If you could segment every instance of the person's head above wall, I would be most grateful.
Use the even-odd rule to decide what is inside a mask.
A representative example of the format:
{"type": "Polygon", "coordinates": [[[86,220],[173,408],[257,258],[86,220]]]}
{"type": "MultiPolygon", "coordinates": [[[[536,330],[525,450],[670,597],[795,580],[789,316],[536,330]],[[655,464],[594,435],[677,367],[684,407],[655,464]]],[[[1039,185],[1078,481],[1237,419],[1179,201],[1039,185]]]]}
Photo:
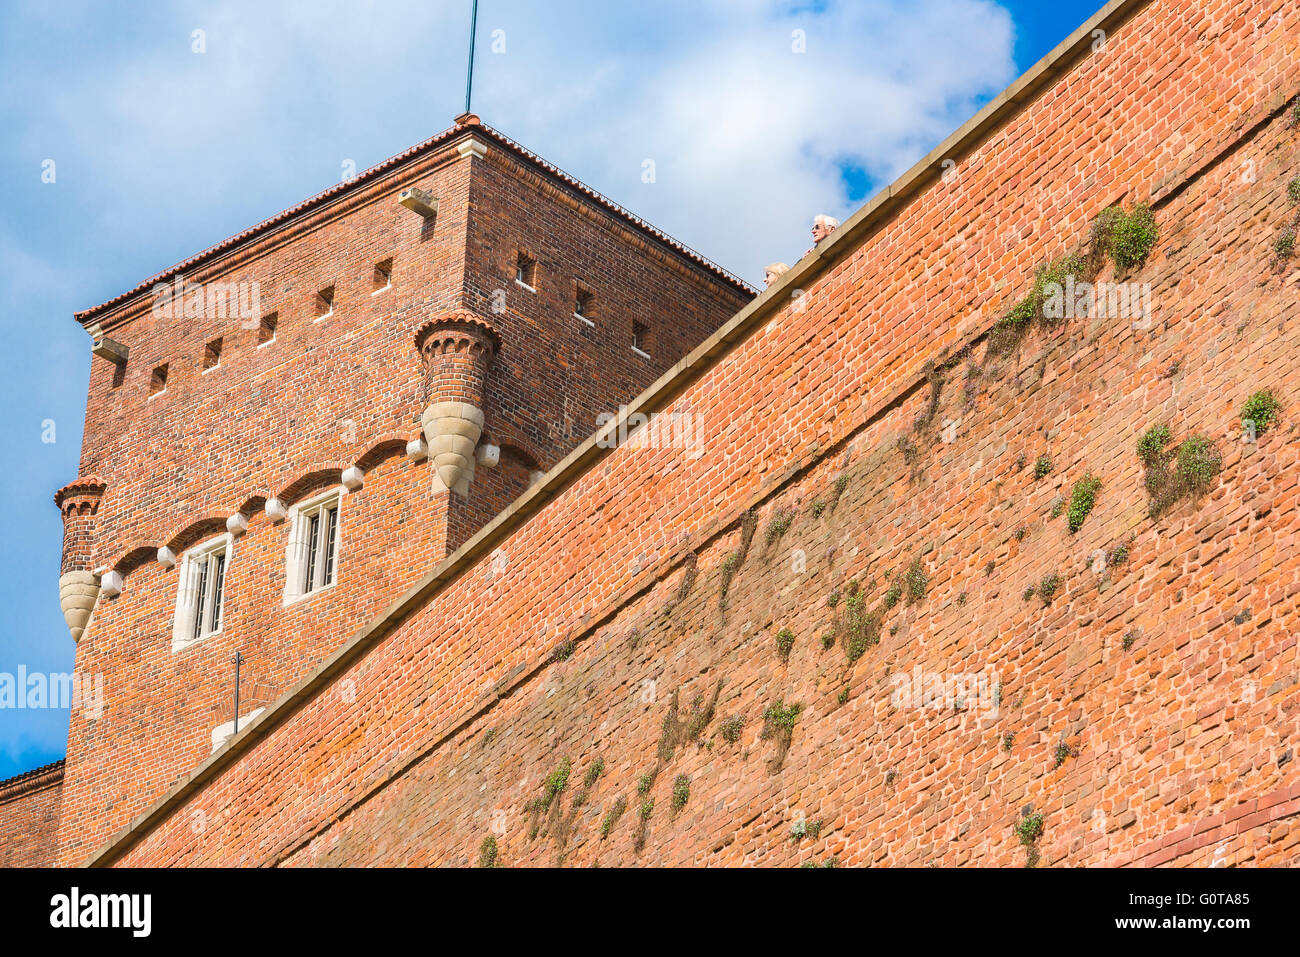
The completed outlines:
{"type": "Polygon", "coordinates": [[[826,214],[819,214],[814,219],[812,229],[812,235],[815,243],[819,243],[833,232],[840,224],[839,220],[826,214]]]}
{"type": "Polygon", "coordinates": [[[770,287],[785,273],[791,268],[785,262],[776,262],[765,267],[765,274],[764,281],[766,287],[770,287]]]}

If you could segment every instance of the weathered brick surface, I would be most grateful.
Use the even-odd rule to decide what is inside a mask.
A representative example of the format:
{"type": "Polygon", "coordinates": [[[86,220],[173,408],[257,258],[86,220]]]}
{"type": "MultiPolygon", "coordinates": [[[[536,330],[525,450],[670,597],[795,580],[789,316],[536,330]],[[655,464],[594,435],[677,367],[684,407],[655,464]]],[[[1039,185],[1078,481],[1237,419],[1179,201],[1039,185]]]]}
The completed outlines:
{"type": "Polygon", "coordinates": [[[262,312],[279,315],[274,341],[259,346],[259,318],[156,316],[148,293],[79,317],[131,348],[124,375],[100,358],[92,366],[81,474],[102,478],[103,496],[66,495],[65,569],[117,569],[126,579],[120,597],[101,596],[77,652],[78,671],[103,677],[107,708],[96,720],[74,711],[69,734],[66,811],[60,842],[63,862],[79,860],[209,753],[213,728],[233,718],[233,653],[245,655],[243,712],[273,700],[518,495],[594,428],[597,416],[627,402],[751,298],[748,290],[531,161],[491,131],[474,125],[398,168],[364,179],[324,206],[309,209],[189,272],[190,282],[260,283],[262,312]],[[427,321],[468,309],[489,320],[501,339],[486,382],[476,394],[485,416],[483,443],[502,446],[499,466],[479,468],[467,500],[434,488],[428,459],[414,464],[402,453],[429,402],[465,398],[449,377],[427,379],[415,335],[427,321]],[[365,487],[342,502],[337,586],[284,608],[287,524],[269,519],[263,506],[273,495],[287,506],[334,484],[351,464],[365,469],[365,487]],[[225,530],[225,520],[238,511],[250,519],[228,565],[222,633],[176,654],[170,646],[179,572],[153,560],[160,545],[176,552],[225,530]],[[631,353],[631,320],[639,316],[664,316],[665,346],[650,362],[631,353]],[[574,302],[559,295],[577,279],[594,293],[602,324],[592,331],[573,316],[574,302]],[[397,204],[399,191],[416,184],[440,199],[437,222],[429,223],[397,204]],[[527,245],[538,250],[538,293],[514,284],[514,255],[527,245]],[[164,361],[169,367],[166,390],[150,397],[150,375],[164,361]],[[202,369],[205,345],[222,338],[220,365],[202,369]],[[317,321],[316,296],[333,286],[333,312],[317,321]],[[390,261],[392,285],[376,291],[375,265],[390,261]],[[457,148],[473,137],[487,146],[485,155],[465,156],[457,148]]]}
{"type": "Polygon", "coordinates": [[[332,677],[247,738],[242,750],[105,857],[124,864],[470,863],[495,832],[502,863],[792,863],[836,856],[845,864],[1021,864],[1026,854],[1013,829],[1027,809],[1044,816],[1036,848],[1045,864],[1297,863],[1300,787],[1291,750],[1297,730],[1298,446],[1292,422],[1299,332],[1295,262],[1275,264],[1272,243],[1294,214],[1286,184],[1300,172],[1300,137],[1285,106],[1300,90],[1300,12],[1293,5],[1153,0],[994,130],[945,177],[904,201],[859,238],[850,223],[805,293],[698,375],[664,410],[698,415],[696,444],[685,450],[629,444],[601,458],[473,566],[427,587],[397,624],[332,677]],[[1028,290],[1036,265],[1085,247],[1092,218],[1114,201],[1154,201],[1162,235],[1149,262],[1126,280],[1152,283],[1153,323],[1087,317],[1036,330],[1009,356],[990,355],[984,331],[1028,290]],[[1157,422],[1216,439],[1224,464],[1210,492],[1151,519],[1136,439],[1157,422]],[[1254,444],[1240,439],[1241,402],[1266,386],[1288,403],[1283,421],[1254,444]],[[964,689],[928,708],[899,699],[904,683],[987,675],[993,702],[964,689]],[[1095,508],[1074,535],[1056,508],[1089,471],[1103,481],[1095,508]],[[880,616],[879,640],[850,662],[843,633],[857,601],[880,616]],[[763,732],[763,713],[778,701],[801,706],[786,752],[763,732]],[[886,594],[916,562],[925,584],[891,604],[886,594]],[[567,787],[542,808],[547,777],[569,761],[567,787]],[[1047,600],[1022,594],[1056,573],[1062,584],[1047,600]],[[600,823],[621,797],[627,809],[602,840],[600,823]],[[799,819],[822,822],[816,836],[790,840],[799,819]],[[677,776],[690,778],[685,807],[672,807],[677,776]],[[776,648],[781,628],[795,636],[787,659],[776,648]],[[1032,465],[1045,452],[1054,468],[1037,480],[1032,465]],[[1098,560],[1129,542],[1126,563],[1098,560]]]}
{"type": "Polygon", "coordinates": [[[0,782],[0,867],[38,867],[52,865],[56,856],[55,844],[59,813],[64,762],[60,761],[0,782]]]}

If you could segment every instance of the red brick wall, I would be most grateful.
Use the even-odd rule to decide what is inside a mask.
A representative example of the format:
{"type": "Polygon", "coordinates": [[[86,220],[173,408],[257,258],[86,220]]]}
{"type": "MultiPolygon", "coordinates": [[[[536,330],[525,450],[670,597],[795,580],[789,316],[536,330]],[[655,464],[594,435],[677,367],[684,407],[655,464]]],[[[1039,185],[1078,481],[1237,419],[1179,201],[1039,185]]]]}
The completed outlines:
{"type": "Polygon", "coordinates": [[[0,867],[42,867],[54,864],[56,853],[55,842],[59,816],[63,768],[61,761],[0,782],[0,867]]]}
{"type": "MultiPolygon", "coordinates": [[[[259,347],[258,319],[153,316],[149,296],[115,305],[99,319],[108,335],[131,348],[124,376],[98,358],[92,368],[81,470],[108,483],[91,525],[76,518],[64,539],[78,567],[114,567],[126,577],[120,597],[101,597],[77,651],[77,671],[103,677],[107,699],[102,717],[73,713],[68,737],[68,809],[60,841],[65,861],[82,857],[209,753],[212,728],[233,718],[233,653],[245,655],[243,708],[268,704],[528,486],[530,471],[553,464],[593,427],[594,412],[626,402],[692,345],[731,316],[748,295],[743,289],[639,231],[615,226],[616,215],[565,186],[566,206],[521,165],[461,157],[453,145],[369,182],[190,273],[191,282],[260,282],[263,313],[278,313],[275,341],[259,347]],[[586,364],[578,430],[550,429],[554,400],[548,375],[555,356],[581,340],[571,315],[552,315],[551,304],[489,316],[504,337],[486,393],[487,441],[510,441],[498,469],[480,468],[468,501],[435,492],[427,460],[413,465],[402,453],[428,400],[415,332],[429,318],[460,309],[466,300],[466,238],[472,180],[491,177],[492,187],[473,186],[476,229],[499,229],[504,236],[529,236],[550,204],[564,207],[547,221],[546,282],[599,258],[611,289],[622,286],[626,301],[664,303],[680,335],[652,367],[586,364]],[[364,489],[343,499],[338,586],[284,608],[286,523],[273,523],[262,509],[271,495],[288,505],[330,485],[353,463],[367,470],[364,489]],[[250,518],[229,562],[222,634],[176,654],[170,646],[178,573],[153,560],[159,545],[176,553],[224,530],[225,519],[239,510],[250,518]],[[398,191],[415,183],[440,199],[433,226],[396,204],[398,191]],[[506,188],[511,176],[525,177],[529,206],[491,203],[491,189],[506,188]],[[317,293],[333,285],[333,313],[315,322],[317,293]],[[391,287],[375,293],[374,266],[392,259],[391,287]],[[168,363],[167,390],[149,397],[151,370],[168,363]],[[222,338],[220,365],[203,371],[204,347],[222,338]]],[[[507,148],[482,131],[493,157],[507,148]]]]}
{"type": "Polygon", "coordinates": [[[1295,214],[1286,191],[1300,164],[1286,103],[1300,92],[1300,13],[1294,6],[1156,0],[1110,28],[1108,39],[998,126],[956,168],[863,228],[847,223],[823,273],[790,276],[808,292],[704,369],[664,410],[699,414],[698,444],[689,449],[621,448],[606,455],[458,576],[428,581],[404,617],[192,787],[109,856],[125,864],[469,863],[494,833],[503,863],[668,863],[1022,864],[1027,854],[1013,829],[1027,810],[1044,816],[1034,850],[1046,864],[1298,862],[1300,785],[1295,762],[1300,493],[1294,413],[1300,323],[1295,262],[1275,263],[1272,243],[1295,214]],[[989,355],[985,332],[1029,288],[1036,265],[1085,246],[1092,218],[1119,199],[1155,202],[1162,235],[1151,260],[1128,280],[1152,283],[1153,323],[1087,317],[1033,332],[1010,357],[989,355]],[[1136,440],[1157,422],[1216,439],[1224,465],[1209,493],[1152,519],[1136,440]],[[1285,399],[1283,421],[1254,445],[1240,441],[1239,411],[1247,395],[1268,386],[1285,399]],[[969,687],[931,709],[898,698],[900,682],[959,681],[983,674],[997,692],[972,704],[969,687]],[[851,662],[841,640],[855,585],[881,623],[877,641],[851,662]],[[1074,535],[1060,513],[1087,472],[1103,480],[1095,509],[1074,535]],[[786,751],[760,731],[775,702],[801,705],[786,751]],[[926,583],[892,605],[889,586],[916,562],[926,583]],[[541,810],[547,778],[569,761],[568,787],[541,810]],[[1062,583],[1046,600],[1024,592],[1055,574],[1062,583]],[[600,825],[620,797],[628,808],[602,840],[600,825]],[[822,823],[815,837],[790,840],[798,820],[822,823]],[[674,782],[689,778],[689,799],[674,809],[674,782]],[[1054,467],[1036,480],[1032,464],[1046,452],[1054,467]],[[783,658],[776,635],[788,627],[795,643],[783,658]],[[1127,562],[1097,561],[1128,542],[1127,562]]]}

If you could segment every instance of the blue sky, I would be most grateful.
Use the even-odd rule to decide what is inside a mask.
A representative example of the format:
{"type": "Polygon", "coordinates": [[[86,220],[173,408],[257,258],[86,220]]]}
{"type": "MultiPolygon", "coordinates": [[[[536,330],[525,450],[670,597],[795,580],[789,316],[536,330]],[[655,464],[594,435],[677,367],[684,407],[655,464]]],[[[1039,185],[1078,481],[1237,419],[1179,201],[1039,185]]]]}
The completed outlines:
{"type": "MultiPolygon", "coordinates": [[[[0,7],[0,321],[5,338],[0,383],[6,414],[0,421],[5,546],[0,552],[0,674],[71,672],[75,654],[56,597],[62,527],[51,494],[77,475],[91,345],[71,314],[111,297],[178,261],[339,181],[350,162],[362,170],[445,128],[463,105],[469,0],[340,0],[126,4],[9,0],[0,7]]],[[[868,2],[773,3],[768,0],[665,0],[652,6],[569,1],[480,0],[474,107],[485,121],[726,267],[757,283],[767,261],[798,259],[814,212],[846,215],[920,157],[1092,14],[1103,0],[875,0],[868,2]],[[655,161],[655,182],[641,181],[646,158],[655,161]]],[[[67,711],[0,708],[0,779],[59,758],[66,748],[67,711]]]]}

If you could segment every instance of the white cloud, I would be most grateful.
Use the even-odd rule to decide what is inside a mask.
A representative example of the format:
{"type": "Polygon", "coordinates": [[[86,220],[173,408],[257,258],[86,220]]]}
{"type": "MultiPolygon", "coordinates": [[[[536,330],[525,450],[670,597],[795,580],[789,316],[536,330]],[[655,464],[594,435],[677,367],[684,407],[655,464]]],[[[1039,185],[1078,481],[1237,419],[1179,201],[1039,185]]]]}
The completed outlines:
{"type": "MultiPolygon", "coordinates": [[[[938,0],[838,3],[794,13],[762,2],[704,3],[673,0],[655,7],[568,1],[542,5],[505,0],[481,7],[474,107],[488,122],[705,254],[755,281],[772,258],[793,261],[808,245],[809,218],[820,210],[843,216],[853,211],[841,174],[845,164],[865,171],[877,185],[892,179],[1012,78],[1014,29],[1009,14],[989,0],[938,0]],[[658,165],[655,185],[640,181],[645,158],[658,165]],[[806,53],[792,52],[794,30],[806,33],[806,53]],[[504,31],[505,54],[493,54],[494,30],[504,31]]],[[[115,284],[122,288],[337,181],[343,159],[369,166],[446,126],[462,104],[467,5],[412,2],[231,3],[180,9],[107,46],[133,44],[109,63],[72,63],[52,81],[48,115],[30,115],[27,137],[54,139],[92,168],[77,172],[102,186],[96,212],[128,233],[157,229],[160,258],[115,284]],[[190,53],[190,30],[206,30],[207,53],[190,53]]]]}
{"type": "Polygon", "coordinates": [[[845,165],[863,170],[880,185],[897,176],[976,110],[979,101],[1005,86],[1014,75],[1013,26],[1007,11],[985,0],[934,0],[918,3],[832,4],[822,13],[776,14],[764,3],[687,13],[695,7],[681,3],[661,14],[662,20],[693,24],[679,34],[654,37],[652,49],[637,47],[623,60],[625,24],[605,23],[581,48],[586,57],[566,57],[564,40],[514,42],[505,58],[480,55],[484,118],[712,258],[756,281],[765,262],[782,258],[792,262],[808,247],[811,216],[820,211],[845,216],[853,210],[841,173],[845,165]],[[642,161],[655,160],[657,183],[641,183],[642,161]],[[794,30],[805,31],[806,53],[792,52],[794,30]],[[590,62],[592,48],[609,53],[590,62]]]}

